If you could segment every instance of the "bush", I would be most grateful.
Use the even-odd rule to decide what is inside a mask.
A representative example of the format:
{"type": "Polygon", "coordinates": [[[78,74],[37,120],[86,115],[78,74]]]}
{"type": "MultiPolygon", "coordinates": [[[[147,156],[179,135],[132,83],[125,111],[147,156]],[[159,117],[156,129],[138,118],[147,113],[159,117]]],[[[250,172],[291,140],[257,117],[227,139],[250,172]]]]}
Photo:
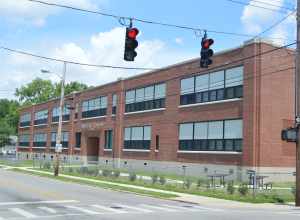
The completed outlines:
{"type": "Polygon", "coordinates": [[[80,167],[78,171],[79,173],[84,175],[88,174],[89,169],[87,168],[89,167],[83,166],[81,167],[80,167]]]}
{"type": "Polygon", "coordinates": [[[157,183],[158,179],[159,178],[157,174],[153,174],[151,177],[152,181],[152,185],[153,184],[157,183]]]}
{"type": "Polygon", "coordinates": [[[135,181],[137,177],[135,173],[130,173],[129,175],[129,179],[132,183],[133,182],[135,181]]]}
{"type": "Polygon", "coordinates": [[[111,176],[112,175],[112,171],[107,169],[103,169],[102,172],[102,176],[107,177],[111,176]]]}
{"type": "Polygon", "coordinates": [[[275,201],[274,202],[283,204],[284,203],[285,203],[284,197],[283,199],[280,195],[275,194],[271,196],[273,197],[271,198],[275,201]]]}
{"type": "Polygon", "coordinates": [[[49,170],[51,169],[51,163],[50,162],[46,162],[43,164],[43,168],[49,170]]]}
{"type": "Polygon", "coordinates": [[[233,181],[232,183],[231,181],[227,186],[227,193],[232,195],[233,193],[234,195],[235,190],[233,181]]]}
{"type": "Polygon", "coordinates": [[[113,177],[118,178],[120,177],[120,171],[119,170],[115,170],[113,173],[113,177]]]}
{"type": "Polygon", "coordinates": [[[73,171],[74,171],[72,167],[69,167],[68,170],[69,173],[73,173],[73,171]]]}
{"type": "Polygon", "coordinates": [[[291,192],[295,197],[296,195],[296,188],[297,187],[293,186],[291,188],[291,192]]]}
{"type": "Polygon", "coordinates": [[[165,185],[166,182],[166,178],[164,176],[160,176],[159,179],[159,181],[161,185],[165,185]]]}
{"type": "Polygon", "coordinates": [[[99,174],[99,169],[97,168],[89,168],[87,172],[88,175],[94,176],[98,176],[99,174]]]}
{"type": "Polygon", "coordinates": [[[198,179],[196,184],[198,189],[199,188],[202,186],[202,185],[207,183],[207,181],[203,179],[199,178],[201,179],[198,179]]]}
{"type": "Polygon", "coordinates": [[[183,182],[183,187],[187,189],[191,189],[190,188],[192,184],[192,180],[188,178],[189,179],[185,179],[183,182]]]}
{"type": "Polygon", "coordinates": [[[247,195],[249,190],[247,184],[242,184],[240,186],[239,184],[238,192],[241,193],[239,194],[243,196],[247,195]]]}

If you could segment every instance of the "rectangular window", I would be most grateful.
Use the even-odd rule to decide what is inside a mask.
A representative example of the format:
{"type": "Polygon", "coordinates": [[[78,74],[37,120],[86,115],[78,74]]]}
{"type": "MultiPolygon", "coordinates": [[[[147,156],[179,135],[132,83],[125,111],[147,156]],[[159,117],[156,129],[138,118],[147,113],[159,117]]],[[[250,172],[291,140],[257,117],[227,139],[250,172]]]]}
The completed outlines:
{"type": "Polygon", "coordinates": [[[36,147],[46,147],[47,138],[47,134],[45,133],[36,133],[35,135],[34,133],[33,142],[33,146],[36,147]]]}
{"type": "Polygon", "coordinates": [[[130,90],[126,92],[126,101],[125,112],[130,112],[143,111],[147,110],[165,108],[166,85],[167,84],[163,83],[162,83],[141,88],[130,90]]]}
{"type": "Polygon", "coordinates": [[[237,67],[229,69],[200,75],[194,77],[182,79],[181,82],[181,91],[180,104],[185,105],[210,102],[243,97],[243,67],[237,67]]]}
{"type": "Polygon", "coordinates": [[[112,114],[115,115],[116,114],[117,102],[117,95],[115,94],[113,94],[112,99],[112,114]]]}
{"type": "Polygon", "coordinates": [[[125,128],[124,131],[124,149],[129,149],[144,150],[148,150],[150,149],[151,139],[151,126],[144,126],[142,127],[133,127],[125,128]]]}
{"type": "Polygon", "coordinates": [[[26,113],[22,115],[21,114],[20,121],[20,127],[26,127],[31,125],[31,113],[26,113]]]}
{"type": "Polygon", "coordinates": [[[25,147],[29,147],[30,145],[30,135],[28,134],[21,134],[19,137],[19,146],[25,147]]]}
{"type": "Polygon", "coordinates": [[[106,115],[107,109],[107,98],[106,96],[102,96],[94,99],[87,100],[82,102],[82,118],[86,118],[103,116],[106,115]]]}
{"type": "MultiPolygon", "coordinates": [[[[60,108],[59,106],[52,108],[52,122],[58,122],[59,120],[60,112],[60,108]]],[[[70,119],[70,107],[72,107],[68,104],[66,104],[63,109],[63,116],[62,120],[65,121],[71,120],[70,119]]]]}
{"type": "Polygon", "coordinates": [[[48,118],[48,110],[41,110],[43,111],[39,111],[35,113],[34,118],[34,125],[36,125],[47,124],[48,118]]]}
{"type": "Polygon", "coordinates": [[[75,137],[76,141],[75,146],[76,148],[80,148],[81,146],[81,132],[76,132],[75,137]]]}
{"type": "Polygon", "coordinates": [[[185,123],[179,125],[179,150],[186,151],[229,151],[242,152],[242,142],[243,138],[242,131],[243,127],[241,119],[235,119],[233,120],[213,121],[205,122],[185,123]]]}
{"type": "Polygon", "coordinates": [[[105,142],[104,149],[112,149],[113,147],[113,131],[111,130],[105,130],[105,142]]]}
{"type": "Polygon", "coordinates": [[[157,152],[159,150],[160,144],[159,135],[156,135],[156,148],[155,148],[157,152]]]}
{"type": "MultiPolygon", "coordinates": [[[[62,143],[63,148],[68,148],[69,138],[69,132],[62,132],[61,141],[61,145],[62,143]]],[[[56,145],[57,132],[52,132],[51,135],[51,147],[55,147],[56,145]]]]}

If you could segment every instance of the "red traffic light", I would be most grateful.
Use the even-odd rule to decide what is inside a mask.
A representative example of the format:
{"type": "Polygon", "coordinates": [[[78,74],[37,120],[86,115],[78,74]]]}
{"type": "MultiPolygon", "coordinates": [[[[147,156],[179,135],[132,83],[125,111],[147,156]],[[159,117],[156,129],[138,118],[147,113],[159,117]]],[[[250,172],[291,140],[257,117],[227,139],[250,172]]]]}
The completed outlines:
{"type": "Polygon", "coordinates": [[[130,29],[129,29],[127,34],[130,39],[136,39],[136,37],[139,33],[139,30],[136,28],[132,28],[130,29]]]}
{"type": "Polygon", "coordinates": [[[202,45],[204,49],[208,49],[214,42],[214,40],[212,39],[207,39],[203,41],[202,45]]]}

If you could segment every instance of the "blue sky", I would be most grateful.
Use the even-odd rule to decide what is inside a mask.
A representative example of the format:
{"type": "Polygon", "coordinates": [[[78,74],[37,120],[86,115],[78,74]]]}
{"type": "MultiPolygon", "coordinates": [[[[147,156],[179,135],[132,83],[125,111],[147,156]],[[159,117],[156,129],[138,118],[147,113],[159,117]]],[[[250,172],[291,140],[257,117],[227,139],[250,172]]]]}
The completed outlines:
{"type": "MultiPolygon", "coordinates": [[[[148,67],[160,67],[199,56],[200,39],[191,31],[136,22],[134,25],[140,29],[138,55],[135,63],[127,63],[122,60],[124,39],[124,29],[116,19],[64,9],[59,9],[28,2],[24,0],[0,0],[0,44],[13,48],[25,50],[44,55],[90,63],[113,65],[148,67]]],[[[220,31],[242,33],[256,35],[287,14],[270,11],[259,8],[235,4],[225,0],[213,0],[209,1],[191,0],[182,1],[166,0],[162,1],[130,0],[123,1],[119,0],[45,0],[45,1],[58,3],[126,16],[132,16],[144,19],[190,26],[220,31]]],[[[0,74],[5,80],[0,81],[0,98],[12,97],[14,89],[30,81],[37,76],[58,81],[56,75],[41,75],[38,71],[42,68],[46,68],[54,72],[59,72],[62,64],[43,61],[19,55],[12,55],[0,50],[0,58],[2,62],[0,69],[0,74]]],[[[131,76],[140,72],[132,71],[86,68],[74,66],[68,66],[68,81],[77,80],[92,85],[99,85],[123,77],[131,76]]],[[[284,22],[264,35],[266,37],[279,37],[285,39],[276,39],[276,43],[282,44],[294,40],[295,36],[295,17],[292,16],[284,22]]],[[[249,38],[220,34],[208,33],[215,41],[214,47],[215,51],[232,48],[240,45],[249,38]]],[[[259,0],[263,2],[284,5],[290,7],[295,4],[293,0],[259,0]]],[[[251,1],[251,4],[266,6],[265,4],[251,1]]],[[[249,0],[240,0],[246,3],[249,0]]]]}

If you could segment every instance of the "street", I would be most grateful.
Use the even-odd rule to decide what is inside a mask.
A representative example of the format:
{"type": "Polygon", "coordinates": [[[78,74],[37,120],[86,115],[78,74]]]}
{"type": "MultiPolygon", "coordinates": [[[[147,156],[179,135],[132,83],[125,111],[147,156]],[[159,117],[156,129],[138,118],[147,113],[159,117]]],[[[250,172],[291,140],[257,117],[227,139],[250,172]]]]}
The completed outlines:
{"type": "Polygon", "coordinates": [[[157,219],[173,220],[186,219],[195,220],[204,219],[229,219],[263,219],[267,218],[272,219],[299,219],[300,215],[300,209],[289,208],[285,210],[251,209],[242,208],[237,209],[221,207],[211,207],[153,198],[123,192],[119,192],[77,184],[58,181],[46,178],[23,174],[0,169],[0,220],[37,219],[118,219],[138,219],[143,218],[144,220],[157,219]]]}

